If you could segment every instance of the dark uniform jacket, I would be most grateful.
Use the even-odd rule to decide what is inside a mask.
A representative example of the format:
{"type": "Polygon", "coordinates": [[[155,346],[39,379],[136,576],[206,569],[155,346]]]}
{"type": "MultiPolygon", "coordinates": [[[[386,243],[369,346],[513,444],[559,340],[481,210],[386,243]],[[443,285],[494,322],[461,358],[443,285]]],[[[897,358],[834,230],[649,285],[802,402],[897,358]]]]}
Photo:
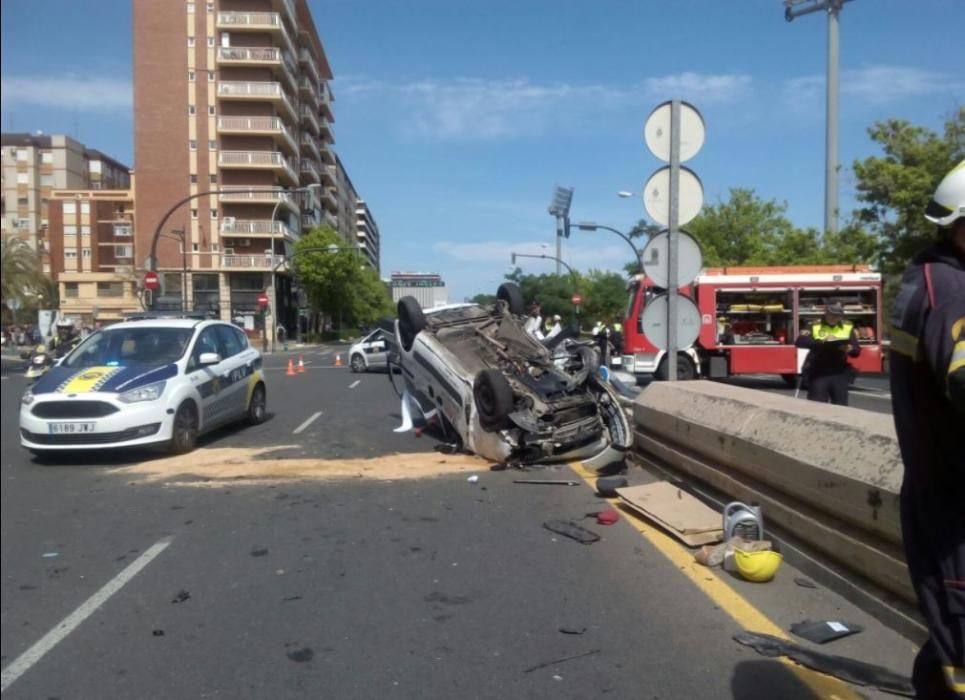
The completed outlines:
{"type": "Polygon", "coordinates": [[[890,365],[893,412],[905,470],[901,496],[903,536],[910,573],[923,613],[928,621],[936,651],[944,666],[965,666],[965,265],[950,243],[942,243],[921,253],[912,261],[903,278],[894,309],[890,365]]]}

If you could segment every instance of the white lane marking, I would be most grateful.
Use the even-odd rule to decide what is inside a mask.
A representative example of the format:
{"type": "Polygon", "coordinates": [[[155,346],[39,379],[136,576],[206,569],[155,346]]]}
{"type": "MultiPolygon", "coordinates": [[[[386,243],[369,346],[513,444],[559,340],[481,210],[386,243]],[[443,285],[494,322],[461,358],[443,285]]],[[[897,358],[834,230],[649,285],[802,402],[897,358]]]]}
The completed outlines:
{"type": "Polygon", "coordinates": [[[320,416],[322,412],[320,411],[313,414],[294,430],[292,434],[299,434],[304,430],[314,421],[320,416]]]}
{"type": "Polygon", "coordinates": [[[99,608],[171,544],[173,537],[165,537],[158,541],[136,559],[37,642],[23,653],[3,670],[0,682],[0,692],[4,692],[20,677],[99,608]]]}
{"type": "Polygon", "coordinates": [[[359,385],[361,380],[356,380],[356,381],[352,383],[349,387],[349,389],[353,389],[358,385],[359,385]]]}

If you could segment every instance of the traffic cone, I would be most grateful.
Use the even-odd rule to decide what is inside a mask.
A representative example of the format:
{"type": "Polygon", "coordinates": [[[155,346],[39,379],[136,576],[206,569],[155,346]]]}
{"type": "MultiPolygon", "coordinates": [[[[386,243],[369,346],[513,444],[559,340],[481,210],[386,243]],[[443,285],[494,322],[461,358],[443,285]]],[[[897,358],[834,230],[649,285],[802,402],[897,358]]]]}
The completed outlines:
{"type": "Polygon", "coordinates": [[[336,356],[334,366],[338,367],[342,366],[342,363],[340,353],[337,353],[336,356]]]}
{"type": "Polygon", "coordinates": [[[295,376],[296,374],[293,361],[292,359],[289,359],[288,365],[287,367],[286,376],[295,376]]]}
{"type": "Polygon", "coordinates": [[[304,373],[305,371],[305,367],[302,355],[299,356],[298,367],[297,372],[300,373],[304,373]]]}

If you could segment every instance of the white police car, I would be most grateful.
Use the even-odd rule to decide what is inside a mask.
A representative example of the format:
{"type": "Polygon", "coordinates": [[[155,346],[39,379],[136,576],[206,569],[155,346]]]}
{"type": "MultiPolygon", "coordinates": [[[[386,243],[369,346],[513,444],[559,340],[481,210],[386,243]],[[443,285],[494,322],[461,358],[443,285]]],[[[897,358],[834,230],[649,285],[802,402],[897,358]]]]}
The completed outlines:
{"type": "Polygon", "coordinates": [[[192,451],[198,435],[238,419],[257,425],[265,419],[267,394],[260,353],[249,345],[246,335],[237,327],[225,322],[182,318],[157,318],[122,322],[93,333],[27,390],[21,399],[20,422],[21,444],[34,453],[90,448],[124,447],[161,444],[177,454],[192,451]]]}
{"type": "Polygon", "coordinates": [[[351,371],[356,373],[365,372],[372,368],[385,368],[388,364],[389,348],[392,338],[391,333],[383,329],[376,329],[357,343],[351,346],[349,352],[349,364],[351,371]]]}

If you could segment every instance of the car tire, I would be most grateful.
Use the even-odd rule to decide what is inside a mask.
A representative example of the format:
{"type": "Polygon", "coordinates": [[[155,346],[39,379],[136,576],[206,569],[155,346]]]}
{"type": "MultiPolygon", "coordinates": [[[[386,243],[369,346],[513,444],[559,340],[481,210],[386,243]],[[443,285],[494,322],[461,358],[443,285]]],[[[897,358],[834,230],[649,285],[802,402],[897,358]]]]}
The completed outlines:
{"type": "Polygon", "coordinates": [[[473,388],[473,394],[475,403],[479,416],[480,425],[487,431],[494,432],[509,426],[509,414],[513,412],[515,402],[512,389],[507,379],[500,371],[493,369],[484,369],[475,377],[473,388]]]}
{"type": "MultiPolygon", "coordinates": [[[[690,357],[684,354],[677,354],[677,380],[683,381],[696,379],[696,369],[693,362],[690,357]]],[[[668,363],[668,359],[666,356],[661,360],[654,377],[659,380],[667,380],[669,376],[668,363]]]]}
{"type": "Polygon", "coordinates": [[[257,425],[264,422],[267,416],[266,407],[267,409],[267,399],[266,390],[264,384],[260,383],[254,388],[248,407],[246,417],[246,421],[248,425],[257,425]]]}
{"type": "Polygon", "coordinates": [[[416,335],[424,329],[426,324],[424,313],[419,303],[414,297],[407,296],[400,299],[398,303],[399,331],[403,349],[407,351],[411,350],[416,335]]]}
{"type": "Polygon", "coordinates": [[[351,356],[350,361],[350,368],[353,373],[360,373],[365,371],[367,369],[364,358],[360,354],[356,353],[351,356]]]}
{"type": "Polygon", "coordinates": [[[185,401],[179,406],[175,415],[169,449],[173,454],[184,454],[192,451],[195,447],[198,434],[198,413],[195,404],[191,401],[185,401]]]}
{"type": "Polygon", "coordinates": [[[522,292],[520,288],[516,283],[508,282],[500,285],[497,291],[497,299],[501,300],[506,302],[511,314],[521,316],[525,314],[525,304],[522,292]]]}

